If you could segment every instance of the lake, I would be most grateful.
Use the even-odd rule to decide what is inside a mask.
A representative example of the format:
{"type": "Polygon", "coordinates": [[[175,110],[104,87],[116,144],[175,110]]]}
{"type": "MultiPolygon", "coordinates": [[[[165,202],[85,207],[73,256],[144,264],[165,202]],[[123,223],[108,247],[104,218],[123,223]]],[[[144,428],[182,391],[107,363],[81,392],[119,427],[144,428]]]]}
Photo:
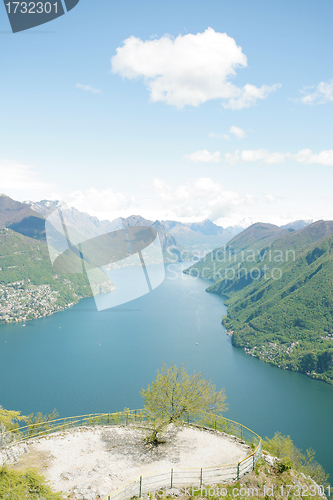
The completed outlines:
{"type": "Polygon", "coordinates": [[[276,430],[291,437],[296,445],[304,450],[310,447],[317,451],[316,457],[333,479],[333,436],[332,427],[333,405],[333,387],[300,374],[278,369],[249,356],[239,349],[234,348],[220,321],[227,309],[221,297],[206,293],[207,281],[183,274],[182,270],[190,264],[166,265],[166,280],[150,293],[124,305],[98,312],[93,298],[84,299],[73,307],[49,317],[27,322],[25,327],[20,324],[0,325],[0,403],[5,409],[19,410],[24,414],[36,412],[50,413],[55,407],[61,416],[120,411],[125,407],[142,408],[141,392],[154,378],[162,360],[166,362],[187,363],[188,372],[200,371],[219,388],[225,387],[229,409],[225,416],[243,424],[263,436],[272,437],[276,430]]]}

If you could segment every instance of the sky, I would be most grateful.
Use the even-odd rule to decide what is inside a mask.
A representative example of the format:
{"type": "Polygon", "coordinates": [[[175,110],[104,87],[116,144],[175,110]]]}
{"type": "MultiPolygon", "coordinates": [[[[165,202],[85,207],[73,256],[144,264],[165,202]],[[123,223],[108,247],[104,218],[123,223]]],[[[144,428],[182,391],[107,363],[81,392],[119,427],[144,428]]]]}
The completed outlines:
{"type": "Polygon", "coordinates": [[[0,82],[0,191],[17,200],[58,199],[104,220],[135,214],[154,220],[200,221],[207,218],[222,226],[261,221],[281,225],[297,219],[333,219],[332,189],[333,183],[333,36],[332,25],[333,3],[329,0],[264,1],[260,0],[176,1],[124,0],[120,2],[81,0],[74,9],[50,23],[19,33],[12,34],[4,5],[0,6],[1,75],[0,82]]]}

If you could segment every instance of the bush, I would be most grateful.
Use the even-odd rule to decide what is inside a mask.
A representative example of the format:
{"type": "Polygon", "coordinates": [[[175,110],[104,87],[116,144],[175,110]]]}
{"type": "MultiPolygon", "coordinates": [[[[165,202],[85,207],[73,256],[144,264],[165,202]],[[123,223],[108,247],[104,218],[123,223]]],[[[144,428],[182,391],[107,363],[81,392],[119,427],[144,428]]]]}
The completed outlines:
{"type": "Polygon", "coordinates": [[[289,458],[285,458],[276,463],[276,468],[278,473],[282,473],[293,468],[293,463],[291,459],[289,458]]]}
{"type": "Polygon", "coordinates": [[[4,467],[0,468],[0,498],[3,500],[60,500],[63,498],[61,494],[57,492],[53,492],[48,485],[44,477],[36,471],[32,469],[28,469],[24,471],[20,471],[11,469],[4,467]]]}
{"type": "MultiPolygon", "coordinates": [[[[315,453],[312,449],[306,450],[305,456],[293,443],[290,436],[283,436],[278,431],[271,440],[267,438],[263,441],[263,448],[272,455],[280,459],[280,467],[281,469],[286,466],[290,469],[291,468],[310,476],[317,484],[323,484],[327,483],[328,475],[320,464],[314,460],[315,453]]],[[[278,471],[283,473],[283,470],[278,471]]]]}

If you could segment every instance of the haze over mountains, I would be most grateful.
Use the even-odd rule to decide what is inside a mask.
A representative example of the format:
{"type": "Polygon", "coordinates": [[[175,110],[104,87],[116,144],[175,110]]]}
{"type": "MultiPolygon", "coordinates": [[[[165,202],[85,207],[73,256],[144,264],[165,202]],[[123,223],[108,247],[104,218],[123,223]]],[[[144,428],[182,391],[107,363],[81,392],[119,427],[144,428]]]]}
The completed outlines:
{"type": "Polygon", "coordinates": [[[175,237],[178,242],[183,245],[189,247],[193,250],[209,251],[218,246],[221,246],[228,242],[233,236],[232,232],[214,224],[214,223],[207,219],[201,222],[189,223],[184,223],[173,221],[162,221],[162,223],[165,228],[171,235],[175,237]]]}
{"type": "Polygon", "coordinates": [[[174,221],[152,221],[144,218],[139,215],[135,215],[125,218],[119,218],[112,221],[105,220],[101,221],[95,217],[88,214],[80,212],[76,209],[58,201],[43,200],[36,203],[28,201],[26,203],[35,211],[46,218],[56,209],[61,207],[65,222],[69,227],[74,228],[82,234],[88,237],[92,237],[119,229],[125,226],[133,226],[142,225],[153,227],[158,231],[164,251],[168,247],[174,247],[181,251],[186,247],[189,249],[199,249],[203,251],[208,251],[216,247],[224,244],[232,238],[232,232],[224,229],[207,220],[202,222],[185,224],[174,221]]]}
{"type": "Polygon", "coordinates": [[[158,221],[153,222],[140,216],[131,216],[127,218],[119,218],[112,221],[105,220],[101,221],[97,218],[86,213],[81,212],[76,209],[58,201],[43,200],[37,203],[27,202],[33,209],[46,218],[54,212],[58,208],[60,208],[66,226],[69,232],[70,237],[72,236],[74,240],[79,240],[79,234],[87,238],[91,238],[115,231],[130,226],[145,226],[152,227],[158,232],[165,260],[169,260],[176,261],[191,257],[191,255],[171,234],[167,232],[162,224],[158,221]]]}
{"type": "MultiPolygon", "coordinates": [[[[173,245],[181,251],[184,247],[190,250],[198,250],[204,253],[214,249],[225,244],[247,227],[253,223],[250,219],[246,219],[240,224],[226,228],[218,226],[208,219],[200,222],[188,223],[183,223],[176,221],[154,221],[143,218],[139,215],[135,215],[125,218],[119,218],[112,221],[105,220],[101,221],[97,218],[86,213],[81,212],[76,209],[58,201],[43,200],[39,202],[25,201],[32,209],[41,215],[46,218],[57,208],[61,207],[66,224],[88,237],[95,236],[121,228],[123,223],[126,226],[145,225],[150,227],[154,227],[158,230],[163,248],[170,247],[173,245]]],[[[292,229],[300,229],[312,221],[296,221],[281,227],[292,229]]]]}
{"type": "MultiPolygon", "coordinates": [[[[225,228],[218,226],[208,219],[201,222],[183,223],[176,221],[152,221],[135,214],[126,218],[119,218],[112,221],[106,220],[101,221],[98,218],[82,212],[59,201],[43,200],[36,202],[27,201],[22,203],[14,200],[5,195],[0,195],[0,227],[8,227],[25,236],[41,239],[45,239],[45,219],[53,213],[56,209],[61,208],[65,223],[69,230],[74,240],[80,237],[91,238],[128,226],[144,225],[155,228],[159,235],[166,259],[168,250],[173,249],[170,258],[177,255],[177,260],[181,260],[180,254],[185,254],[185,259],[191,257],[190,252],[195,252],[201,256],[215,248],[225,245],[237,234],[245,230],[241,225],[225,228]]],[[[307,225],[312,221],[304,221],[300,220],[286,225],[280,229],[297,230],[307,225]]]]}

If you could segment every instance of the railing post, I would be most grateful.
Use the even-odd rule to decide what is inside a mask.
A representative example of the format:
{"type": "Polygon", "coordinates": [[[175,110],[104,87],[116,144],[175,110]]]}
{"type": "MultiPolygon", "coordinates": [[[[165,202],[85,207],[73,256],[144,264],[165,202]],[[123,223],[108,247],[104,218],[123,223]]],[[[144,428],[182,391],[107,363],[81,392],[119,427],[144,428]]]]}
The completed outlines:
{"type": "Polygon", "coordinates": [[[170,488],[173,488],[173,469],[171,469],[171,477],[170,488]]]}
{"type": "Polygon", "coordinates": [[[140,476],[140,481],[139,494],[139,498],[141,498],[142,492],[142,476],[140,476]]]}
{"type": "Polygon", "coordinates": [[[203,481],[203,470],[201,467],[200,478],[200,488],[201,488],[203,484],[202,485],[203,481]]]}
{"type": "Polygon", "coordinates": [[[240,463],[238,463],[237,466],[237,480],[239,480],[239,473],[240,463]]]}
{"type": "Polygon", "coordinates": [[[253,454],[253,471],[255,467],[255,454],[253,454]]]}

